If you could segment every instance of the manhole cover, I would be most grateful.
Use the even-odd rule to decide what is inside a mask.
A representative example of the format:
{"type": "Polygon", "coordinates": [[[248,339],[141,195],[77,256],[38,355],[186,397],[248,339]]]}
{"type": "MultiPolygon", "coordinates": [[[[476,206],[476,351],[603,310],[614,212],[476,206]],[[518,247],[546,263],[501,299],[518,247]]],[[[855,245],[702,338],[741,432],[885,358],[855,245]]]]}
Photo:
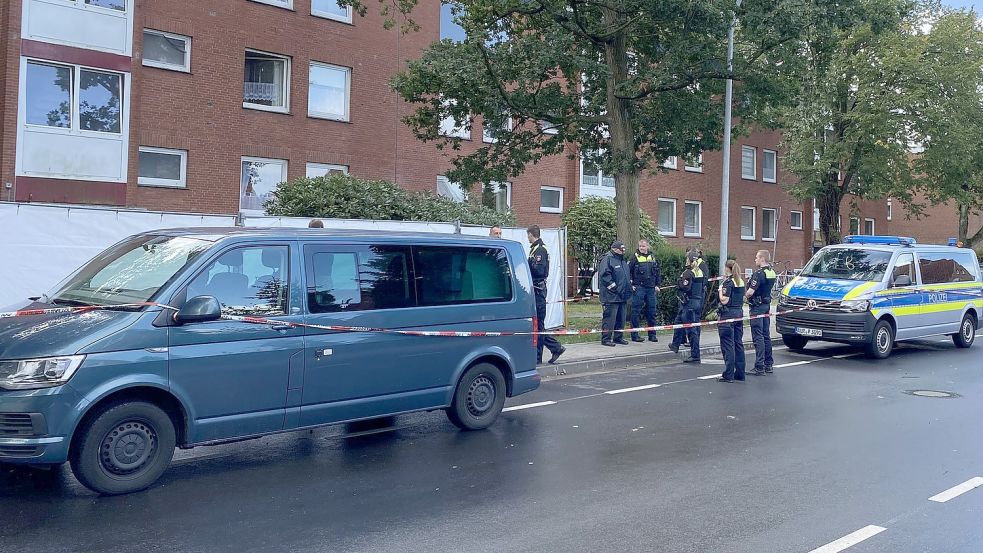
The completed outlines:
{"type": "Polygon", "coordinates": [[[954,398],[961,397],[957,394],[952,392],[929,390],[909,390],[904,393],[920,397],[937,398],[954,398]]]}

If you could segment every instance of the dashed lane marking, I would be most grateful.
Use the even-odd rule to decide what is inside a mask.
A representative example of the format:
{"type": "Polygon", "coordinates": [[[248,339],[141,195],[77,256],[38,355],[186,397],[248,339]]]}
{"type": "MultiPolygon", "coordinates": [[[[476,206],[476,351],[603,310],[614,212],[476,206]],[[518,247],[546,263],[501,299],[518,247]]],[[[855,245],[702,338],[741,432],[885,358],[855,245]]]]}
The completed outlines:
{"type": "Polygon", "coordinates": [[[553,405],[557,403],[556,401],[546,401],[540,402],[520,405],[508,407],[501,410],[504,412],[514,411],[533,408],[538,407],[553,405]]]}
{"type": "Polygon", "coordinates": [[[716,374],[711,374],[703,376],[697,377],[697,380],[708,380],[717,378],[721,376],[719,373],[714,373],[716,374]]]}
{"type": "Polygon", "coordinates": [[[839,539],[816,549],[813,550],[809,553],[836,553],[847,549],[886,530],[886,528],[874,525],[869,525],[865,527],[839,539]]]}
{"type": "Polygon", "coordinates": [[[929,498],[930,501],[941,503],[947,502],[959,496],[983,485],[983,477],[974,477],[974,478],[929,498]]]}
{"type": "Polygon", "coordinates": [[[657,388],[662,386],[662,384],[648,384],[650,385],[645,385],[628,388],[606,391],[603,393],[610,395],[612,395],[624,393],[644,390],[657,388]]]}

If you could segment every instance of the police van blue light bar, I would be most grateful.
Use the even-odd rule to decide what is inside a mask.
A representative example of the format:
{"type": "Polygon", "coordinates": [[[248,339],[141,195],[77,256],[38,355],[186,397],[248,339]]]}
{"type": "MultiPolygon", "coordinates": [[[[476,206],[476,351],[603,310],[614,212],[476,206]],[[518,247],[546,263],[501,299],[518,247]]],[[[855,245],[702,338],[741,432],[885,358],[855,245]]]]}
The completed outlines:
{"type": "Polygon", "coordinates": [[[852,244],[890,245],[895,245],[910,246],[917,243],[915,239],[910,237],[892,236],[853,235],[844,237],[843,243],[852,244]]]}

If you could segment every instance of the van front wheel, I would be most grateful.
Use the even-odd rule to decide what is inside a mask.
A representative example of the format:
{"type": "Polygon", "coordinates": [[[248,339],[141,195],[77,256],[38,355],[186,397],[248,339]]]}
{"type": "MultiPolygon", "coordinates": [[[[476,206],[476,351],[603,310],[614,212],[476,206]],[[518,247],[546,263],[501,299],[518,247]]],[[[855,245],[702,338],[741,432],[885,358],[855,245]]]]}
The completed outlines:
{"type": "Polygon", "coordinates": [[[495,422],[503,407],[506,393],[506,384],[503,376],[497,367],[488,363],[480,363],[469,368],[460,379],[451,405],[446,411],[451,422],[463,430],[477,430],[486,428],[495,422]]]}
{"type": "Polygon", "coordinates": [[[791,351],[800,351],[804,349],[808,343],[808,339],[802,336],[791,334],[783,334],[782,337],[783,342],[791,351]]]}
{"type": "Polygon", "coordinates": [[[888,321],[882,320],[875,324],[872,334],[871,340],[867,345],[866,352],[868,357],[876,359],[884,359],[890,356],[894,345],[894,333],[893,328],[888,321]]]}
{"type": "Polygon", "coordinates": [[[960,329],[958,333],[952,335],[953,341],[956,347],[961,348],[967,348],[971,347],[975,339],[977,324],[976,317],[967,312],[963,317],[960,325],[960,329]]]}
{"type": "Polygon", "coordinates": [[[104,495],[116,495],[139,491],[153,485],[168,467],[173,456],[176,440],[176,434],[173,422],[164,411],[155,405],[140,400],[109,405],[96,412],[81,428],[69,458],[74,475],[87,488],[104,495]]]}

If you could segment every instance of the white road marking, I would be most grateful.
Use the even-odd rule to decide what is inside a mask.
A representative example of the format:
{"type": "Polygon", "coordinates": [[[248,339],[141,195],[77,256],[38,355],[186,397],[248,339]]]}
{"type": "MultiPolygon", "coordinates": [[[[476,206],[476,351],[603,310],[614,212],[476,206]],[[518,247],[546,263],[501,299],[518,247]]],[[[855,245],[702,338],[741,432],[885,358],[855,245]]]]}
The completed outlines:
{"type": "Polygon", "coordinates": [[[628,388],[606,391],[603,393],[610,395],[612,395],[630,392],[643,390],[657,388],[661,386],[661,384],[650,384],[646,385],[628,388]]]}
{"type": "Polygon", "coordinates": [[[505,412],[520,410],[538,407],[552,405],[556,404],[556,401],[543,401],[545,402],[540,402],[528,404],[513,406],[505,408],[501,411],[505,412]]]}
{"type": "Polygon", "coordinates": [[[809,553],[837,553],[855,545],[886,530],[886,528],[874,525],[869,525],[835,541],[813,550],[809,553]]]}
{"type": "Polygon", "coordinates": [[[944,503],[974,489],[983,485],[983,477],[975,477],[950,489],[929,498],[929,500],[940,503],[944,503]]]}
{"type": "Polygon", "coordinates": [[[720,374],[709,374],[711,375],[700,376],[702,377],[697,377],[698,380],[706,380],[713,379],[717,378],[721,376],[720,374]]]}
{"type": "Polygon", "coordinates": [[[805,360],[803,361],[799,361],[780,364],[774,366],[774,368],[784,368],[789,367],[809,364],[815,362],[811,360],[805,360]]]}

